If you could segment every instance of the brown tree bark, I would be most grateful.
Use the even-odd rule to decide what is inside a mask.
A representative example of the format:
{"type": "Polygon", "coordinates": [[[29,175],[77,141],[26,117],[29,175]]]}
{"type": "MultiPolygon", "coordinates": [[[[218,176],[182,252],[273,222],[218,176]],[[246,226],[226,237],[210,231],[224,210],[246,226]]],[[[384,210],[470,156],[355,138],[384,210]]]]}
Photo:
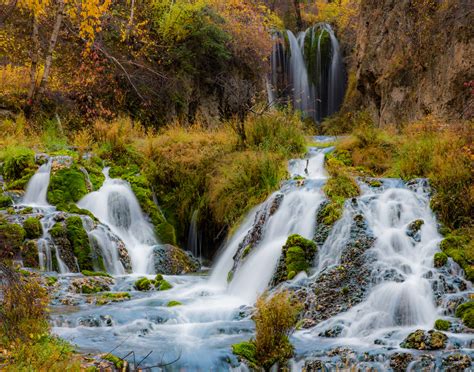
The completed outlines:
{"type": "Polygon", "coordinates": [[[52,58],[53,54],[57,41],[64,14],[65,0],[58,0],[58,9],[55,22],[52,33],[50,39],[48,48],[45,60],[44,70],[37,94],[41,95],[44,93],[49,78],[52,62],[52,58]]]}
{"type": "Polygon", "coordinates": [[[33,99],[35,92],[36,88],[37,72],[37,68],[39,56],[39,29],[38,18],[34,13],[33,18],[33,23],[31,55],[30,80],[30,84],[27,98],[28,100],[28,104],[31,104],[31,100],[33,99]]]}

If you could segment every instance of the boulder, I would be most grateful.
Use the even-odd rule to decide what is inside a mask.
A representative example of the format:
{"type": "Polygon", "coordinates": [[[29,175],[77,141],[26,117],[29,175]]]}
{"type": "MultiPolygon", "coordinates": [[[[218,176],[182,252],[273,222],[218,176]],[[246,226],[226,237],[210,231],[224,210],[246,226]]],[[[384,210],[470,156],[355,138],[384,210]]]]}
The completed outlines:
{"type": "Polygon", "coordinates": [[[172,245],[167,244],[155,246],[153,250],[154,268],[156,272],[166,275],[176,275],[197,272],[200,268],[200,264],[198,260],[192,256],[192,254],[172,245]]]}
{"type": "Polygon", "coordinates": [[[445,349],[448,338],[444,333],[437,331],[433,330],[427,331],[421,330],[417,330],[409,334],[406,338],[400,345],[402,348],[422,350],[434,350],[445,349]]]}

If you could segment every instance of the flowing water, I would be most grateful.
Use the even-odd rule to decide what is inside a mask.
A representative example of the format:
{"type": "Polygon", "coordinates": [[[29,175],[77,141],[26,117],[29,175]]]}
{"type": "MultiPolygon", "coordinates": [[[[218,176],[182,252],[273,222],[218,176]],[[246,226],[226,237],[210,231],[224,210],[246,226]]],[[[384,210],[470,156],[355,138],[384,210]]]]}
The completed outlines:
{"type": "Polygon", "coordinates": [[[43,207],[49,205],[47,201],[47,192],[49,184],[51,171],[52,159],[49,159],[47,162],[40,166],[38,170],[29,181],[25,194],[23,198],[22,203],[26,205],[43,207]]]}
{"type": "Polygon", "coordinates": [[[88,210],[104,224],[109,227],[111,231],[123,241],[130,256],[132,265],[133,272],[142,274],[153,273],[153,258],[152,260],[153,248],[157,243],[152,225],[146,220],[136,197],[127,182],[119,179],[113,179],[108,176],[108,170],[106,167],[104,174],[106,178],[102,186],[99,190],[86,195],[83,199],[78,202],[78,207],[88,210]]]}
{"type": "MultiPolygon", "coordinates": [[[[205,275],[164,276],[174,287],[162,292],[136,292],[132,285],[139,276],[152,272],[152,250],[156,242],[151,225],[146,220],[128,183],[109,177],[105,169],[106,180],[100,190],[88,194],[77,205],[92,212],[102,223],[97,223],[87,216],[81,217],[93,247],[101,251],[107,271],[116,276],[110,291],[129,291],[132,295],[132,300],[100,306],[90,305],[87,295],[70,293],[70,282],[78,277],[60,258],[48,232],[61,213],[51,206],[35,207],[34,211],[41,212],[44,235],[38,242],[41,267],[51,272],[54,255],[59,265],[59,291],[54,295],[52,320],[54,332],[76,344],[84,351],[112,353],[131,361],[133,351],[137,362],[146,357],[141,366],[159,366],[164,370],[229,370],[229,366],[244,370],[231,352],[231,344],[252,338],[254,331],[251,313],[256,297],[267,288],[278,262],[282,247],[290,234],[297,233],[311,239],[315,232],[317,211],[325,199],[322,189],[327,177],[324,167],[325,152],[332,150],[312,148],[306,158],[289,161],[289,180],[266,201],[251,211],[241,225],[224,245],[209,277],[205,275]],[[239,251],[251,232],[257,228],[261,237],[246,258],[237,262],[239,251]],[[129,251],[134,275],[126,275],[119,256],[120,243],[129,251]],[[64,307],[62,300],[65,296],[74,298],[77,305],[64,307]],[[168,307],[168,301],[181,301],[182,306],[168,307]],[[280,200],[275,211],[269,214],[276,200],[280,200]],[[231,269],[233,274],[229,283],[231,269]]],[[[329,363],[335,354],[330,351],[337,347],[351,348],[356,356],[354,363],[358,363],[370,353],[379,353],[379,359],[371,362],[370,366],[383,371],[387,365],[383,356],[394,352],[407,334],[416,329],[431,329],[436,318],[450,316],[450,302],[466,297],[472,288],[459,279],[459,270],[453,262],[443,270],[433,269],[433,256],[440,242],[436,220],[429,207],[429,190],[422,181],[408,185],[399,180],[382,179],[382,186],[377,188],[361,183],[362,195],[354,202],[347,202],[343,216],[335,225],[316,257],[311,278],[299,275],[285,286],[297,288],[308,285],[326,271],[339,265],[347,242],[351,239],[350,230],[354,215],[360,214],[367,223],[367,232],[374,236],[375,242],[364,255],[371,257],[369,285],[366,297],[357,305],[306,330],[296,332],[291,338],[297,353],[291,367],[296,371],[302,370],[303,358],[318,357],[329,363]],[[424,221],[415,237],[407,234],[412,222],[424,221]],[[338,328],[337,337],[322,337],[325,331],[338,328]]],[[[473,340],[470,334],[448,333],[452,347],[468,352],[473,340]]],[[[40,178],[30,180],[29,189],[44,190],[36,185],[40,178]]],[[[39,197],[33,197],[33,203],[38,203],[39,197]]],[[[48,182],[41,177],[41,184],[48,182]]]]}
{"type": "Polygon", "coordinates": [[[339,110],[344,97],[346,85],[346,74],[340,46],[333,30],[329,24],[321,23],[295,35],[292,31],[287,30],[286,41],[283,35],[274,34],[274,44],[271,57],[271,73],[268,81],[269,103],[290,101],[295,109],[301,111],[304,117],[311,118],[316,122],[321,122],[324,118],[333,114],[339,110]]]}

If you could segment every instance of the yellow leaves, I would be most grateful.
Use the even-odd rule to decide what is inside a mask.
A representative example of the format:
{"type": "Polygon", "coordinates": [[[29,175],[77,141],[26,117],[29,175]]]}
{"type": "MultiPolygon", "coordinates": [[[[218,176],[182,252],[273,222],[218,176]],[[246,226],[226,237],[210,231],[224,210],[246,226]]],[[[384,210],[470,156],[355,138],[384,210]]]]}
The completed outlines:
{"type": "Polygon", "coordinates": [[[52,0],[19,0],[18,2],[18,6],[19,8],[30,12],[36,17],[42,17],[46,16],[48,12],[48,8],[52,5],[52,0]]]}

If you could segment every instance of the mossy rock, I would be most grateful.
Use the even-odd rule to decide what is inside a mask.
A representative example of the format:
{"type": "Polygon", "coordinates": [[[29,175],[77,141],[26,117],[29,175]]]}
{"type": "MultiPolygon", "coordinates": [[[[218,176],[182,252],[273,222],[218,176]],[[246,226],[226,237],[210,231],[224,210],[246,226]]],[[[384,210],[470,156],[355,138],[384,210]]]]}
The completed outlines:
{"type": "Polygon", "coordinates": [[[0,209],[5,209],[13,205],[13,201],[11,197],[7,195],[3,194],[1,194],[0,197],[0,209]]]}
{"type": "Polygon", "coordinates": [[[326,204],[321,210],[318,214],[318,222],[326,225],[331,226],[341,218],[343,211],[344,200],[343,199],[339,201],[332,201],[326,204]]]}
{"type": "Polygon", "coordinates": [[[399,345],[403,348],[422,350],[434,350],[445,349],[448,337],[443,333],[438,331],[432,330],[427,332],[423,330],[417,330],[407,336],[407,338],[399,345]]]}
{"type": "Polygon", "coordinates": [[[66,219],[66,226],[67,236],[72,246],[74,254],[77,260],[80,269],[92,271],[94,267],[92,252],[90,245],[89,238],[83,226],[81,218],[76,216],[71,216],[66,219]]]}
{"type": "Polygon", "coordinates": [[[114,302],[122,302],[131,299],[131,295],[127,292],[107,292],[99,295],[99,296],[96,300],[96,305],[100,305],[99,306],[108,304],[114,302]]]}
{"type": "Polygon", "coordinates": [[[180,306],[182,305],[182,303],[178,301],[172,300],[171,302],[170,300],[167,304],[167,307],[171,307],[180,306]]]}
{"type": "Polygon", "coordinates": [[[39,238],[43,235],[43,231],[41,223],[39,219],[35,217],[28,217],[23,223],[23,227],[25,230],[26,234],[26,238],[31,239],[35,239],[39,238]]]}
{"type": "Polygon", "coordinates": [[[440,268],[446,265],[448,260],[448,256],[443,252],[439,252],[434,254],[434,265],[436,268],[440,268]]]}
{"type": "Polygon", "coordinates": [[[459,230],[448,234],[440,244],[440,248],[445,254],[453,259],[464,271],[467,279],[474,282],[474,240],[470,236],[469,232],[459,230]]]}
{"type": "Polygon", "coordinates": [[[155,282],[155,286],[159,291],[163,291],[168,290],[173,288],[173,286],[167,281],[163,279],[161,281],[157,282],[155,282]]]}
{"type": "Polygon", "coordinates": [[[50,183],[48,189],[47,198],[49,203],[53,205],[66,205],[77,202],[88,193],[85,176],[76,165],[69,168],[63,168],[58,170],[51,175],[50,183]]]}
{"type": "Polygon", "coordinates": [[[441,331],[448,331],[451,326],[451,322],[441,319],[439,319],[435,321],[434,328],[441,331]]]}
{"type": "Polygon", "coordinates": [[[256,345],[252,342],[243,342],[232,345],[232,350],[233,354],[237,355],[249,364],[249,367],[256,369],[257,367],[257,350],[256,345]]]}
{"type": "Polygon", "coordinates": [[[82,270],[81,273],[85,276],[92,277],[94,276],[109,277],[110,279],[111,275],[105,272],[99,271],[82,270]]]}
{"type": "Polygon", "coordinates": [[[102,356],[101,357],[101,358],[110,362],[119,370],[121,370],[125,367],[126,363],[124,360],[112,354],[109,353],[102,356]]]}
{"type": "Polygon", "coordinates": [[[53,276],[50,276],[46,278],[46,285],[50,287],[55,285],[58,281],[58,278],[53,276]]]}
{"type": "Polygon", "coordinates": [[[469,301],[458,306],[456,309],[455,315],[460,318],[462,319],[464,325],[467,327],[474,329],[474,301],[469,301]]]}
{"type": "Polygon", "coordinates": [[[242,254],[242,258],[244,258],[250,253],[252,246],[250,243],[249,245],[248,245],[243,249],[242,254]]]}
{"type": "Polygon", "coordinates": [[[134,288],[139,291],[148,291],[152,289],[154,287],[155,281],[149,279],[145,277],[138,279],[134,284],[134,288]]]}
{"type": "Polygon", "coordinates": [[[39,268],[39,263],[38,252],[37,241],[35,240],[30,240],[25,242],[22,248],[21,252],[23,263],[24,266],[32,268],[39,268]]]}

